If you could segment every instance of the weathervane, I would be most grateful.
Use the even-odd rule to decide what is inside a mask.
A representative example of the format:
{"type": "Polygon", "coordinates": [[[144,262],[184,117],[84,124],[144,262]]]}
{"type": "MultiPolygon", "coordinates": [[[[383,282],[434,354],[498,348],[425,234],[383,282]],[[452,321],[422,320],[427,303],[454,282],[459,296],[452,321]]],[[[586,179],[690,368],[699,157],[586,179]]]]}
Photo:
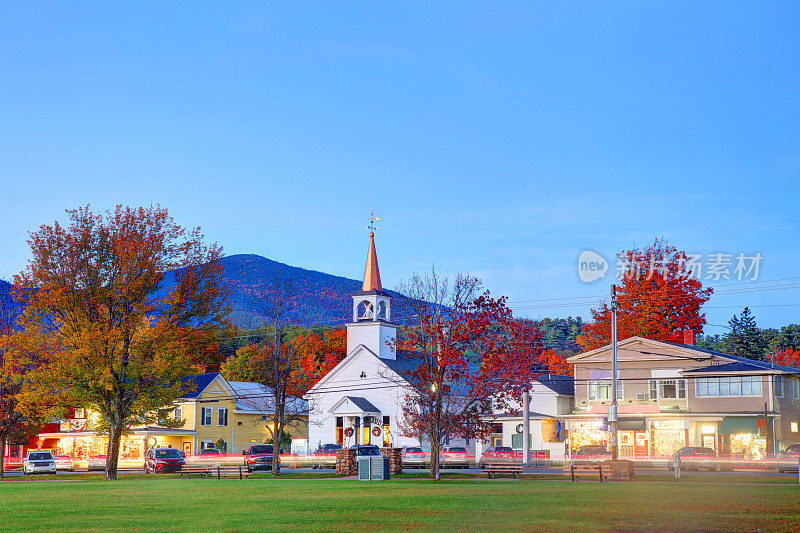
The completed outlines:
{"type": "Polygon", "coordinates": [[[375,230],[379,229],[375,224],[376,221],[381,221],[380,217],[376,217],[373,212],[371,212],[369,218],[369,223],[366,227],[365,229],[369,230],[372,234],[375,230]]]}

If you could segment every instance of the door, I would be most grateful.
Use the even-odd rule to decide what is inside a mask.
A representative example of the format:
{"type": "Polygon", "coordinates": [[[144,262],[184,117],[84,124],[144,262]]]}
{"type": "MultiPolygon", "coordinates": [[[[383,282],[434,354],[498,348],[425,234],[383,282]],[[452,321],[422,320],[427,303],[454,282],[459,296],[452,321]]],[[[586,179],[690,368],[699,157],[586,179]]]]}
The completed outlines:
{"type": "Polygon", "coordinates": [[[648,453],[648,447],[647,436],[646,432],[642,431],[634,432],[634,457],[647,457],[648,453]]]}
{"type": "Polygon", "coordinates": [[[634,436],[632,431],[618,431],[619,441],[619,453],[621,457],[633,457],[634,451],[634,436]]]}

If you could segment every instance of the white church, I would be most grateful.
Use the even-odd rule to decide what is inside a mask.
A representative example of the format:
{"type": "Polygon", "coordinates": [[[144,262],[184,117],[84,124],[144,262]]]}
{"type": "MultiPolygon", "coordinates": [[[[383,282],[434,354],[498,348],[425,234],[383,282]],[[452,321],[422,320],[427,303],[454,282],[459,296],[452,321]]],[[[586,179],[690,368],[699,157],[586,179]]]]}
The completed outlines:
{"type": "Polygon", "coordinates": [[[309,401],[309,449],[313,450],[324,444],[339,444],[346,447],[357,444],[371,444],[396,447],[420,445],[419,439],[401,436],[400,419],[405,396],[409,391],[402,373],[416,363],[415,359],[405,357],[401,350],[399,354],[395,346],[397,325],[391,321],[391,296],[382,289],[373,232],[370,238],[362,289],[353,295],[353,307],[352,322],[346,324],[347,332],[346,357],[307,392],[304,398],[309,401]]]}
{"type": "MultiPolygon", "coordinates": [[[[358,444],[373,444],[382,447],[422,446],[425,451],[431,450],[429,443],[420,441],[417,437],[402,435],[402,405],[410,390],[403,373],[414,368],[419,360],[394,347],[398,325],[391,321],[391,296],[382,289],[373,232],[370,238],[362,289],[353,295],[352,322],[346,324],[347,332],[346,357],[303,396],[309,403],[309,452],[325,444],[337,444],[347,447],[358,444]]],[[[508,416],[494,415],[492,419],[497,432],[484,442],[477,442],[473,439],[454,438],[444,444],[466,447],[469,454],[479,456],[486,447],[493,445],[512,445],[511,427],[516,428],[520,420],[508,416]]],[[[557,397],[571,394],[560,391],[548,381],[540,380],[544,386],[533,398],[531,409],[539,408],[540,412],[531,414],[531,421],[558,416],[555,407],[557,397]]],[[[532,438],[532,447],[549,447],[532,438]]],[[[564,447],[559,443],[553,447],[555,452],[564,447]]]]}

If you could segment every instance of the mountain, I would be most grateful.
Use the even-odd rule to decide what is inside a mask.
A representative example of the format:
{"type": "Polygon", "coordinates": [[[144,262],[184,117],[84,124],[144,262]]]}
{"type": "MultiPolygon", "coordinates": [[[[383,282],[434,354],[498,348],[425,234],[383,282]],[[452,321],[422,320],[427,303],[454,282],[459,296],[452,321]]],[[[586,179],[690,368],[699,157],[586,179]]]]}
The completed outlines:
{"type": "MultiPolygon", "coordinates": [[[[269,292],[272,281],[276,277],[290,279],[294,285],[294,295],[291,299],[292,308],[291,313],[296,322],[306,325],[318,324],[335,326],[350,321],[352,317],[352,294],[361,290],[361,281],[291,266],[256,255],[248,254],[240,254],[226,257],[221,260],[223,280],[231,290],[231,321],[240,327],[247,328],[259,326],[265,321],[263,296],[269,292]]],[[[393,291],[386,291],[395,296],[393,291]]]]}

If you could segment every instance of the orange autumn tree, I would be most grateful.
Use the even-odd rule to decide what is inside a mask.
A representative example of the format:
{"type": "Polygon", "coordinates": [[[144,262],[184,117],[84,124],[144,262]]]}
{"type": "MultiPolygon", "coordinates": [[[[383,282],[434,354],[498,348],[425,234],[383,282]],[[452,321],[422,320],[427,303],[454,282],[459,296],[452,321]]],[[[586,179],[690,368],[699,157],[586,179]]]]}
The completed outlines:
{"type": "MultiPolygon", "coordinates": [[[[713,289],[703,287],[696,275],[692,277],[687,254],[670,245],[664,240],[656,239],[653,244],[644,249],[632,249],[618,253],[618,258],[625,266],[623,278],[617,289],[618,312],[617,319],[618,339],[639,336],[662,341],[676,340],[684,329],[701,332],[706,323],[705,314],[700,312],[701,307],[711,296],[713,289]]],[[[611,311],[608,304],[604,303],[599,307],[591,310],[592,320],[584,325],[582,332],[575,340],[586,351],[605,346],[611,342],[611,311]]]]}
{"type": "Polygon", "coordinates": [[[772,356],[772,362],[779,365],[796,367],[800,367],[800,350],[790,347],[778,350],[775,350],[772,356]]]}
{"type": "Polygon", "coordinates": [[[25,306],[17,330],[12,337],[11,348],[22,356],[29,345],[48,347],[34,354],[39,358],[29,388],[32,394],[61,396],[67,405],[92,408],[101,415],[97,429],[109,433],[105,479],[116,479],[122,435],[130,425],[151,423],[171,411],[172,402],[184,392],[183,378],[196,372],[192,360],[199,347],[214,343],[216,331],[227,323],[226,293],[220,281],[222,250],[216,245],[205,246],[199,228],[186,229],[176,224],[162,207],[134,208],[120,206],[103,214],[95,214],[87,207],[68,211],[69,225],[44,225],[29,235],[31,257],[25,270],[14,278],[17,299],[25,306]]]}
{"type": "Polygon", "coordinates": [[[306,390],[315,384],[346,357],[347,332],[343,327],[323,332],[321,336],[309,331],[307,339],[302,349],[302,354],[300,363],[304,374],[306,390]]]}

